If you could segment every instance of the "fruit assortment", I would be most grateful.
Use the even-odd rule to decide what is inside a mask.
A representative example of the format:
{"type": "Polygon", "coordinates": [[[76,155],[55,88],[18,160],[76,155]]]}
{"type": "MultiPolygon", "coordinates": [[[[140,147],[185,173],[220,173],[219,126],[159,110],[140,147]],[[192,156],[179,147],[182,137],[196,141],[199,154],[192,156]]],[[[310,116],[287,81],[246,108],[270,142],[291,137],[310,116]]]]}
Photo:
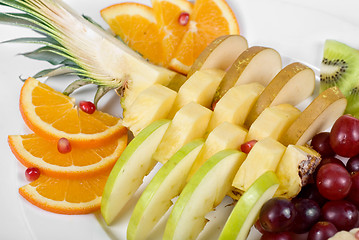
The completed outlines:
{"type": "Polygon", "coordinates": [[[32,78],[25,81],[20,94],[20,110],[27,125],[34,133],[23,135],[8,135],[8,143],[16,158],[26,167],[25,176],[31,183],[21,187],[18,192],[31,203],[41,208],[52,212],[66,214],[83,214],[93,212],[100,208],[102,194],[109,172],[127,145],[127,131],[122,125],[120,119],[97,110],[92,103],[80,102],[78,107],[74,105],[74,99],[67,96],[32,78]]]}
{"type": "MultiPolygon", "coordinates": [[[[179,196],[170,214],[163,237],[169,239],[196,238],[205,225],[207,213],[219,204],[227,193],[238,200],[219,238],[245,239],[259,212],[259,219],[255,225],[263,234],[262,239],[291,239],[294,233],[308,232],[308,239],[318,239],[318,235],[332,236],[337,230],[349,230],[357,226],[358,216],[356,191],[358,186],[357,174],[348,172],[358,168],[356,140],[357,119],[347,115],[341,116],[345,111],[354,113],[355,103],[350,97],[356,87],[349,83],[351,91],[343,82],[349,75],[353,63],[342,60],[332,60],[331,49],[343,48],[350,52],[347,47],[335,42],[326,42],[323,65],[340,67],[334,81],[324,67],[321,76],[321,92],[303,112],[294,107],[313,93],[315,76],[311,69],[300,63],[294,63],[282,68],[281,56],[274,49],[258,46],[248,47],[246,39],[238,35],[222,36],[213,41],[186,70],[187,77],[148,63],[98,29],[94,33],[95,38],[83,40],[90,46],[100,37],[107,55],[105,71],[97,69],[96,62],[87,61],[80,46],[69,42],[70,38],[80,33],[68,32],[48,13],[41,17],[48,19],[51,32],[57,34],[58,43],[77,65],[73,70],[83,77],[64,90],[67,95],[87,81],[100,85],[95,103],[108,90],[114,88],[122,95],[121,103],[124,109],[124,123],[136,136],[126,148],[109,175],[107,171],[80,178],[57,178],[41,174],[38,179],[20,189],[21,194],[36,205],[51,211],[70,214],[94,211],[101,200],[101,212],[106,222],[110,225],[158,161],[164,165],[150,183],[143,195],[137,204],[129,224],[127,235],[130,240],[145,237],[168,209],[173,197],[179,196]],[[68,197],[65,206],[52,205],[48,200],[55,197],[51,191],[52,185],[65,185],[87,197],[81,186],[91,186],[94,181],[98,183],[94,193],[82,205],[60,186],[59,195],[68,197]],[[351,158],[344,167],[333,154],[351,158]],[[113,67],[122,60],[130,67],[113,71],[113,67]],[[336,120],[330,133],[315,134],[328,128],[336,120]],[[233,56],[224,61],[223,51],[226,55],[230,51],[233,56]],[[305,197],[305,190],[311,186],[313,191],[305,197]],[[229,48],[234,44],[239,47],[233,51],[229,48]],[[311,140],[312,148],[304,145],[311,140]],[[306,88],[299,87],[304,81],[306,88]],[[39,185],[43,191],[36,191],[39,185]],[[176,183],[180,174],[182,179],[176,183]]],[[[20,107],[25,121],[33,131],[49,141],[59,140],[51,145],[61,155],[66,155],[85,145],[95,148],[101,147],[124,134],[122,122],[95,110],[96,105],[89,102],[80,102],[78,114],[65,110],[74,107],[69,98],[30,78],[25,84],[21,94],[20,107]],[[53,116],[48,116],[47,111],[54,106],[43,106],[43,102],[31,99],[38,89],[41,97],[59,99],[66,107],[53,116]],[[58,123],[57,119],[63,119],[68,124],[58,123]]],[[[44,5],[66,16],[71,13],[61,3],[44,0],[44,5]]],[[[20,9],[31,15],[43,12],[34,6],[20,9]]],[[[85,21],[78,20],[77,24],[92,33],[94,27],[85,21]]],[[[30,169],[26,175],[31,179],[35,179],[39,173],[30,169]]],[[[15,140],[8,138],[16,155],[15,140]]],[[[48,34],[47,30],[39,23],[41,33],[48,34]]],[[[199,0],[194,5],[203,3],[199,0]]]]}
{"type": "Polygon", "coordinates": [[[358,128],[357,124],[359,120],[348,115],[344,115],[337,119],[330,132],[322,132],[315,135],[311,141],[312,147],[322,154],[323,159],[313,175],[312,182],[303,188],[301,192],[296,197],[291,200],[284,198],[273,198],[265,203],[260,212],[259,219],[255,227],[264,234],[261,239],[294,239],[296,234],[300,234],[307,233],[307,239],[312,240],[327,239],[333,236],[338,232],[343,230],[348,231],[354,228],[358,227],[359,216],[358,207],[358,184],[359,174],[355,166],[358,164],[355,150],[342,151],[343,148],[350,148],[355,142],[350,137],[352,132],[356,132],[358,128]],[[353,156],[344,162],[342,159],[348,156],[353,156]],[[344,143],[343,136],[349,136],[344,143]],[[285,234],[289,236],[286,238],[281,236],[285,234]],[[341,147],[337,147],[339,142],[341,147]]]}

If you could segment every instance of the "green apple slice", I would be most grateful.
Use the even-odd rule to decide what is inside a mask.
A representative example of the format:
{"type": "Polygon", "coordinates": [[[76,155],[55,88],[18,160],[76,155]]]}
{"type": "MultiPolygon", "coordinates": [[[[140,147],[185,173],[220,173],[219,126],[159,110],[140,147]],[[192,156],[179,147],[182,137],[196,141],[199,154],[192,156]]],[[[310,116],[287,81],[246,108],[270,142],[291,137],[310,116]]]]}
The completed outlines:
{"type": "Polygon", "coordinates": [[[157,162],[151,158],[157,148],[171,122],[170,120],[163,120],[159,120],[151,124],[140,132],[128,145],[113,168],[108,178],[103,192],[101,204],[101,213],[106,223],[111,225],[111,223],[119,213],[123,207],[141,185],[145,176],[150,172],[157,162]]]}
{"type": "Polygon", "coordinates": [[[273,196],[279,186],[279,181],[277,177],[273,171],[267,171],[258,178],[251,186],[241,197],[232,211],[220,235],[219,240],[245,240],[263,204],[273,196]]]}
{"type": "Polygon", "coordinates": [[[203,229],[207,221],[205,217],[207,213],[211,212],[215,206],[216,206],[220,203],[231,188],[231,183],[239,167],[245,158],[246,154],[235,150],[224,150],[217,153],[205,162],[192,177],[183,190],[176,202],[169,217],[164,233],[163,239],[176,239],[180,240],[187,239],[195,239],[203,229]]]}
{"type": "Polygon", "coordinates": [[[204,141],[199,139],[200,140],[195,140],[185,145],[170,158],[157,173],[153,178],[142,194],[135,207],[130,219],[127,230],[127,240],[138,239],[136,240],[146,239],[148,235],[155,226],[170,207],[172,204],[172,199],[180,194],[186,183],[187,176],[192,165],[197,156],[204,145],[204,141]]]}

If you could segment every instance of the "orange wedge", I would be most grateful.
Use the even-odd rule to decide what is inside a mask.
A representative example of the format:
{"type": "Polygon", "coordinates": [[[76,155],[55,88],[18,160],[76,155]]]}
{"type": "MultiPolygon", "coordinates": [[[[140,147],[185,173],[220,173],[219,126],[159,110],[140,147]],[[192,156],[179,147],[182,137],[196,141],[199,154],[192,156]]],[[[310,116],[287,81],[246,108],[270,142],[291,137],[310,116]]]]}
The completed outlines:
{"type": "Polygon", "coordinates": [[[153,10],[148,6],[136,3],[126,2],[125,3],[115,4],[101,10],[101,15],[108,24],[113,32],[115,34],[121,38],[129,47],[138,52],[145,58],[156,64],[163,64],[162,41],[163,37],[158,29],[156,20],[153,14],[153,10]]]}
{"type": "Polygon", "coordinates": [[[88,114],[78,109],[74,104],[74,99],[63,94],[55,90],[33,78],[28,78],[25,82],[21,90],[20,99],[20,109],[23,119],[30,129],[43,138],[57,140],[63,137],[70,141],[72,146],[83,147],[91,147],[100,146],[114,140],[127,133],[127,129],[122,124],[122,120],[103,112],[97,110],[92,114],[88,114]]]}
{"type": "Polygon", "coordinates": [[[225,0],[196,0],[194,6],[192,13],[190,17],[189,28],[183,37],[181,42],[177,48],[173,58],[170,63],[170,68],[184,74],[187,74],[191,66],[195,60],[208,44],[218,37],[223,35],[234,34],[239,34],[239,27],[235,16],[233,12],[226,2],[225,0]]]}
{"type": "Polygon", "coordinates": [[[85,214],[93,212],[99,209],[100,207],[102,193],[109,173],[106,174],[98,175],[94,177],[81,179],[74,179],[54,178],[41,174],[39,178],[29,184],[19,188],[19,193],[27,200],[34,205],[40,208],[51,212],[63,214],[85,214]]]}
{"type": "Polygon", "coordinates": [[[57,148],[57,141],[44,139],[35,134],[30,134],[26,135],[14,135],[8,136],[8,142],[12,151],[18,160],[26,167],[36,167],[40,169],[41,173],[54,177],[69,178],[79,178],[93,176],[111,169],[125,148],[127,143],[127,134],[125,134],[116,140],[97,148],[80,148],[72,147],[72,150],[68,153],[60,153],[57,148]]]}
{"type": "Polygon", "coordinates": [[[164,65],[167,66],[172,58],[175,51],[181,41],[182,37],[186,33],[188,29],[188,25],[181,25],[179,22],[179,18],[182,13],[187,13],[190,15],[192,12],[193,4],[186,0],[152,0],[152,6],[155,18],[157,22],[160,34],[163,38],[162,42],[163,54],[164,54],[163,59],[164,65]]]}

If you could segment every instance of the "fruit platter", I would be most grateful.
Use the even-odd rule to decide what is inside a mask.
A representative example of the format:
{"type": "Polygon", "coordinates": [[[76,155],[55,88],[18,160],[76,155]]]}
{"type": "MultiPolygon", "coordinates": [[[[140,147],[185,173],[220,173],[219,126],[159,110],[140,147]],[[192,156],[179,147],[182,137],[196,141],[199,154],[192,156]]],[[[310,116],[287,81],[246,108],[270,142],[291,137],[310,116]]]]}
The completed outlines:
{"type": "Polygon", "coordinates": [[[0,0],[0,66],[2,109],[0,143],[2,162],[0,239],[181,239],[315,240],[330,239],[359,240],[359,60],[359,24],[355,0],[344,0],[340,5],[326,1],[253,0],[249,1],[221,0],[145,0],[139,1],[105,0],[0,0]]]}

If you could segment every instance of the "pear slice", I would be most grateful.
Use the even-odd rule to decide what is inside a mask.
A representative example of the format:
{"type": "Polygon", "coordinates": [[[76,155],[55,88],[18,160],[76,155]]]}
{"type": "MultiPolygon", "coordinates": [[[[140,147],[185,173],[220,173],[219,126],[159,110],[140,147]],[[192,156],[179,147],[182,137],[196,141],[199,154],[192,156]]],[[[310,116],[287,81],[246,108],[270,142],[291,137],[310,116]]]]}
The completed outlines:
{"type": "Polygon", "coordinates": [[[222,150],[229,149],[238,149],[245,139],[247,134],[247,130],[241,127],[231,123],[227,122],[223,122],[211,132],[210,132],[200,153],[196,159],[192,167],[188,177],[190,179],[194,174],[204,163],[208,159],[213,155],[218,152],[222,150]]]}
{"type": "Polygon", "coordinates": [[[197,103],[205,107],[210,108],[215,92],[223,77],[225,73],[224,71],[217,69],[204,69],[196,72],[182,85],[178,92],[171,110],[169,116],[170,120],[175,115],[177,111],[185,105],[191,102],[197,103]]]}
{"type": "Polygon", "coordinates": [[[225,35],[219,37],[210,43],[201,53],[197,58],[191,67],[186,77],[189,77],[197,71],[201,69],[207,69],[216,68],[225,71],[230,67],[235,60],[242,52],[248,48],[248,44],[246,39],[242,36],[238,35],[225,35]]]}
{"type": "Polygon", "coordinates": [[[178,111],[172,120],[172,121],[157,149],[153,156],[153,159],[162,163],[167,162],[169,158],[183,146],[187,143],[193,140],[198,138],[202,138],[205,134],[210,119],[213,112],[197,103],[192,102],[187,104],[178,111]]]}
{"type": "Polygon", "coordinates": [[[299,116],[301,112],[293,106],[289,104],[279,104],[279,105],[268,107],[261,113],[251,126],[248,131],[248,133],[245,141],[256,140],[260,140],[265,138],[270,137],[276,140],[278,140],[288,128],[299,116]]]}
{"type": "Polygon", "coordinates": [[[277,189],[279,185],[278,179],[273,171],[269,171],[262,174],[248,189],[241,197],[236,204],[229,217],[220,235],[219,240],[227,240],[231,239],[236,240],[243,240],[247,239],[250,229],[254,223],[258,215],[261,208],[265,202],[272,198],[277,189]]]}
{"type": "Polygon", "coordinates": [[[310,148],[305,146],[293,145],[289,145],[286,149],[285,153],[280,161],[276,170],[276,174],[280,182],[280,185],[275,195],[278,196],[288,198],[293,198],[300,192],[301,188],[307,184],[311,176],[314,172],[316,168],[319,164],[321,160],[320,154],[314,150],[310,148]]]}
{"type": "Polygon", "coordinates": [[[194,140],[184,146],[170,158],[168,162],[162,166],[145,189],[135,207],[130,219],[127,230],[127,240],[137,240],[146,239],[152,230],[162,217],[168,210],[172,204],[172,199],[180,194],[186,184],[187,175],[194,161],[198,155],[204,144],[204,140],[194,140]]]}
{"type": "Polygon", "coordinates": [[[251,110],[248,116],[244,125],[248,128],[254,122],[264,109],[270,106],[274,106],[279,104],[286,103],[290,104],[295,106],[307,98],[312,95],[315,87],[315,74],[313,70],[307,66],[303,64],[298,62],[293,63],[288,65],[284,68],[273,78],[268,85],[259,96],[257,101],[251,110]]]}
{"type": "Polygon", "coordinates": [[[205,217],[216,206],[221,202],[230,188],[234,176],[238,168],[245,158],[246,154],[235,150],[224,150],[216,154],[206,161],[190,180],[186,185],[176,202],[174,206],[167,222],[163,238],[168,240],[173,239],[173,240],[196,239],[199,234],[203,229],[207,221],[205,217]]]}
{"type": "Polygon", "coordinates": [[[255,181],[258,177],[267,171],[275,171],[286,149],[286,147],[279,142],[269,137],[258,141],[253,147],[249,153],[246,159],[239,169],[233,181],[232,185],[241,193],[245,192],[255,181]]]}
{"type": "Polygon", "coordinates": [[[338,118],[343,114],[347,104],[347,101],[345,97],[337,87],[332,87],[320,93],[300,115],[287,130],[283,135],[280,141],[285,145],[293,144],[296,145],[303,145],[309,141],[313,136],[319,132],[323,131],[330,127],[335,121],[338,118]]]}
{"type": "Polygon", "coordinates": [[[151,123],[157,120],[163,119],[167,118],[173,106],[177,93],[174,91],[162,85],[155,84],[144,90],[137,96],[135,100],[128,109],[124,113],[123,124],[131,130],[134,136],[135,136],[143,129],[151,123]]]}
{"type": "Polygon", "coordinates": [[[128,201],[141,185],[145,176],[152,170],[156,163],[156,161],[152,160],[152,156],[158,146],[170,124],[171,120],[158,120],[147,127],[138,134],[128,145],[113,168],[107,180],[103,193],[101,203],[101,213],[106,223],[110,225],[128,201]]]}
{"type": "Polygon", "coordinates": [[[245,120],[248,114],[255,103],[258,97],[263,90],[264,86],[258,83],[254,82],[254,83],[245,84],[232,87],[216,104],[213,111],[212,117],[209,124],[207,131],[211,131],[223,122],[227,121],[228,122],[238,125],[243,126],[245,120]]]}
{"type": "Polygon", "coordinates": [[[265,86],[269,85],[268,84],[282,68],[282,62],[281,57],[278,52],[271,48],[264,47],[258,46],[254,46],[247,49],[239,56],[228,70],[216,92],[214,99],[215,104],[232,86],[244,84],[252,82],[257,82],[265,86]]]}

